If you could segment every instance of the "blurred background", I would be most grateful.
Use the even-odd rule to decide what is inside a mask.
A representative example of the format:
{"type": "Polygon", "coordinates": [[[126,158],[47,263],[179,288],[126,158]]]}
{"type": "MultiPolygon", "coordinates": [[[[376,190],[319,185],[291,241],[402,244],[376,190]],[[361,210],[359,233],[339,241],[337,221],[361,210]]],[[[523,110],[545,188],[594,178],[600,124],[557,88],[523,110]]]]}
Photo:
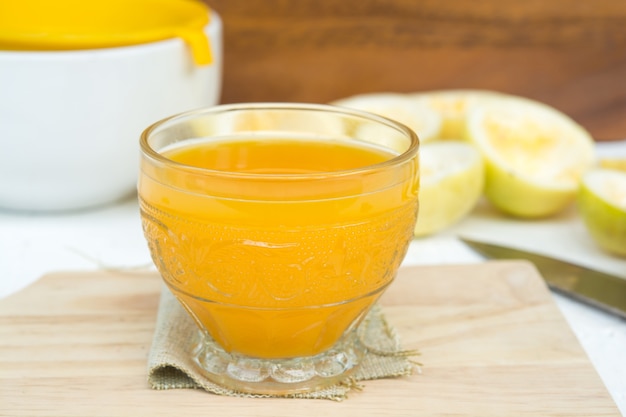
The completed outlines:
{"type": "Polygon", "coordinates": [[[626,0],[471,0],[203,0],[222,16],[224,23],[224,84],[221,102],[226,103],[252,101],[284,101],[327,102],[354,94],[373,92],[409,92],[439,89],[488,89],[524,96],[545,102],[568,114],[590,131],[596,140],[605,141],[626,138],[626,0]]]}

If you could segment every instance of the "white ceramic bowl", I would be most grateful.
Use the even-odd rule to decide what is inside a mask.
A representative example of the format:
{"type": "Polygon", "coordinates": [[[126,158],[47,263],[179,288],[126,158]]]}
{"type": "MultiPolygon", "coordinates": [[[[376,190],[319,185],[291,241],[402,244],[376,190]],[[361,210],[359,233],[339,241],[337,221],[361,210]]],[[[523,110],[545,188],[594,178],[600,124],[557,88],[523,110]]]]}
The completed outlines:
{"type": "Polygon", "coordinates": [[[221,93],[222,63],[222,23],[217,13],[212,11],[210,22],[205,29],[211,43],[213,63],[205,66],[196,66],[183,40],[174,39],[125,47],[72,51],[0,51],[0,208],[27,211],[54,211],[86,208],[113,202],[133,193],[136,186],[139,156],[139,136],[147,126],[167,116],[188,110],[217,104],[221,93]]]}

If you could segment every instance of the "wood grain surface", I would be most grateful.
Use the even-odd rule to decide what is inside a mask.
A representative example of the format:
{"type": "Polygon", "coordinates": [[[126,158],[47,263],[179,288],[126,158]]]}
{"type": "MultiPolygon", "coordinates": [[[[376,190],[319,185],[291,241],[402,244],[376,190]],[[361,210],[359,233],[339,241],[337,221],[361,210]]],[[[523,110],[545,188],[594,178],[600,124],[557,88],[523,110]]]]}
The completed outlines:
{"type": "Polygon", "coordinates": [[[531,0],[384,0],[205,0],[224,20],[225,50],[223,102],[268,101],[326,102],[359,93],[384,91],[405,92],[458,88],[474,88],[496,90],[537,99],[564,111],[588,129],[597,140],[626,139],[626,3],[622,0],[557,0],[553,1],[531,0]]]}
{"type": "Polygon", "coordinates": [[[161,283],[159,277],[152,273],[128,274],[97,272],[58,273],[46,276],[25,290],[0,301],[0,416],[316,416],[620,416],[619,412],[554,303],[540,276],[529,263],[507,261],[467,265],[412,267],[403,269],[382,300],[384,311],[389,322],[396,327],[405,348],[421,349],[422,372],[409,377],[364,382],[364,390],[352,393],[347,400],[339,403],[326,400],[249,399],[216,396],[200,390],[153,391],[147,385],[146,360],[152,338],[161,283]]]}

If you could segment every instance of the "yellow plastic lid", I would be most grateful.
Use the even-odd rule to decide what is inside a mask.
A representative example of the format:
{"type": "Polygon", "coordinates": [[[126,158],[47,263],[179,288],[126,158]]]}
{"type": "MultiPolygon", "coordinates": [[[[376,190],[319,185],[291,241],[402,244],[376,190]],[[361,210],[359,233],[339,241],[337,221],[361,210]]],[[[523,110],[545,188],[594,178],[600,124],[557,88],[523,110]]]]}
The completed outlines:
{"type": "Polygon", "coordinates": [[[72,50],[102,48],[135,45],[169,39],[177,37],[182,38],[190,48],[195,62],[200,65],[212,63],[209,39],[202,29],[209,23],[210,9],[199,0],[16,0],[14,1],[0,1],[0,50],[72,50]]]}

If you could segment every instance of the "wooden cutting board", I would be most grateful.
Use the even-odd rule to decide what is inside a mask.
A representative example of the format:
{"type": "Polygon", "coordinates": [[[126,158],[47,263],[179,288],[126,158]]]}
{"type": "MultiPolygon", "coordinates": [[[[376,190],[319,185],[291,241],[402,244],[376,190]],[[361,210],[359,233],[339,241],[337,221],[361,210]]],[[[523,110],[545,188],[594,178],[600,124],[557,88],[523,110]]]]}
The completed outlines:
{"type": "Polygon", "coordinates": [[[618,410],[587,357],[555,305],[542,279],[531,265],[519,260],[478,264],[404,268],[382,301],[387,320],[398,330],[405,348],[421,349],[422,372],[409,377],[365,382],[363,391],[352,393],[346,401],[282,399],[247,399],[215,396],[200,390],[155,391],[148,388],[146,378],[146,360],[152,338],[161,283],[155,273],[129,274],[98,272],[50,274],[24,290],[0,301],[0,416],[316,416],[620,416],[618,410]]]}

